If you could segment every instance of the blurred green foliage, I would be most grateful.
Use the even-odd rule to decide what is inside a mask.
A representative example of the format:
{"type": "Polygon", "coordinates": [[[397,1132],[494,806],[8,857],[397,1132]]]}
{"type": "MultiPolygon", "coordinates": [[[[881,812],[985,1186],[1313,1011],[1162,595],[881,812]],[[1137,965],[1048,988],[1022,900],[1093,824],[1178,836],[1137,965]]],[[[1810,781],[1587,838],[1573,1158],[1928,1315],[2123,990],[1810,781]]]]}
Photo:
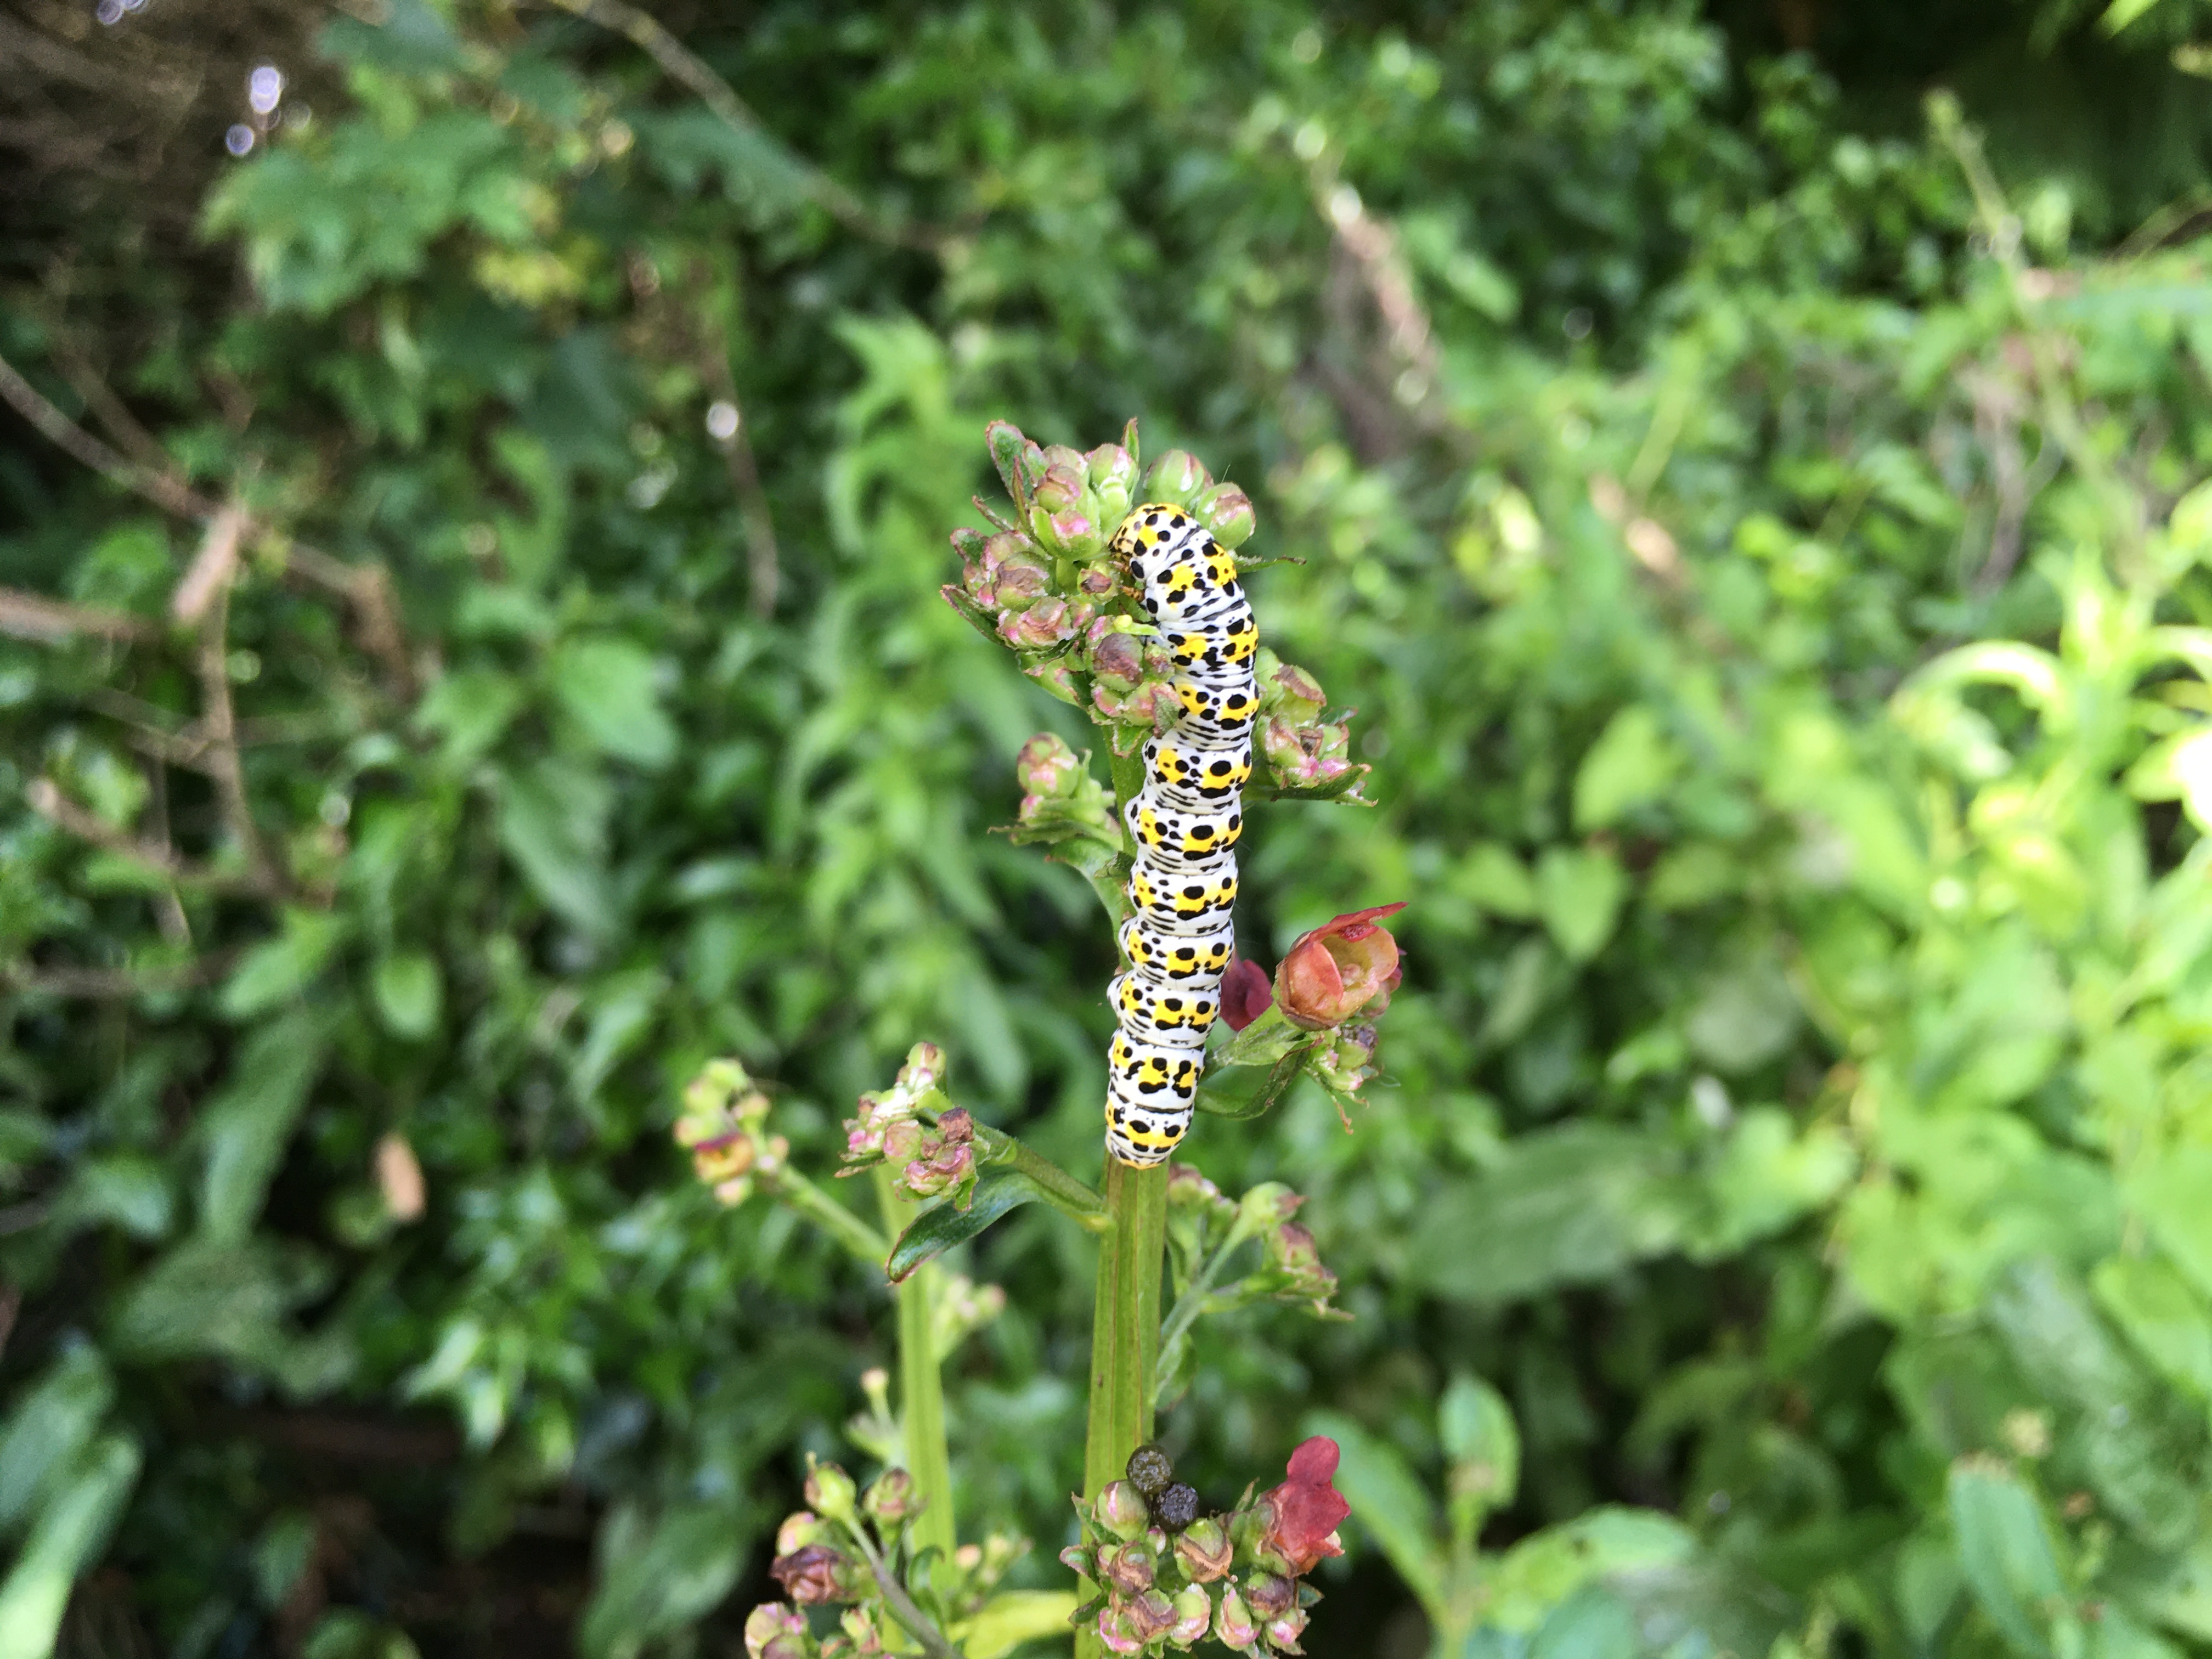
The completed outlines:
{"type": "MultiPolygon", "coordinates": [[[[123,457],[246,513],[237,546],[14,428],[0,463],[0,1087],[3,1655],[90,1652],[727,1651],[807,1448],[830,1453],[887,1340],[884,1289],[769,1206],[725,1212],[689,1180],[665,1134],[681,1081],[720,1052],[777,1081],[776,1128],[825,1164],[841,1114],[920,1036],[947,1045],[965,1098],[1075,1170],[1096,1158],[1111,945],[1079,879],[1005,842],[1021,741],[1079,726],[937,599],[996,415],[1047,441],[1094,442],[1131,415],[1254,489],[1262,630],[1358,716],[1379,810],[1268,808],[1247,836],[1245,949],[1264,958],[1339,909],[1402,896],[1409,966],[1370,1111],[1348,1138],[1317,1094],[1255,1124],[1201,1121],[1188,1157],[1223,1182],[1291,1182],[1358,1318],[1326,1328],[1259,1308],[1223,1323],[1166,1436],[1216,1502],[1274,1467],[1306,1414],[1345,1438],[1353,1554],[1309,1638],[1316,1653],[1421,1652],[1408,1595],[1476,1654],[2170,1655],[2212,1648],[2212,1535],[2203,1519],[2212,1351],[2206,817],[2212,812],[2212,416],[2197,8],[2010,9],[1919,41],[1998,141],[1978,203],[1971,137],[1930,135],[1894,80],[1823,65],[1821,6],[1776,6],[1782,30],[1681,4],[1504,0],[1474,8],[963,6],[679,13],[641,43],[568,10],[380,0],[293,38],[283,119],[233,162],[204,103],[161,191],[93,170],[12,273],[0,352],[123,457]],[[2014,61],[2063,67],[2074,98],[2044,120],[2014,61]]],[[[1045,1583],[1079,1466],[1090,1246],[1032,1207],[979,1242],[964,1267],[1011,1297],[949,1383],[957,1477],[973,1522],[1027,1529],[1045,1583]]],[[[185,4],[106,24],[39,12],[55,108],[163,29],[241,88],[250,50],[185,4]]],[[[1876,6],[1836,27],[1856,46],[1921,30],[1925,8],[1876,6]]]]}

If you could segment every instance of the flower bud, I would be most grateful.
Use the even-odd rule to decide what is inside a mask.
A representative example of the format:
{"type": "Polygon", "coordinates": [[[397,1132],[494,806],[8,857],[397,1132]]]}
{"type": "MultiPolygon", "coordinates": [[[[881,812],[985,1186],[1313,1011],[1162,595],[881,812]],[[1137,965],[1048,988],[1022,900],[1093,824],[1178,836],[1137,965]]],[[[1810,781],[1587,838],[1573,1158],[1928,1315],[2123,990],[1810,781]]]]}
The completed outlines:
{"type": "Polygon", "coordinates": [[[884,1129],[880,1146],[887,1161],[903,1162],[917,1158],[931,1142],[928,1127],[912,1119],[893,1121],[884,1129]]]}
{"type": "Polygon", "coordinates": [[[1139,1490],[1128,1480],[1117,1480],[1108,1483],[1099,1494],[1093,1506],[1093,1516],[1098,1526],[1121,1540],[1134,1539],[1149,1524],[1150,1516],[1139,1490]]]}
{"type": "Polygon", "coordinates": [[[817,1462],[810,1453],[808,1472],[805,1485],[805,1495],[809,1506],[828,1520],[840,1522],[852,1519],[856,1495],[855,1485],[851,1477],[836,1464],[817,1462]]]}
{"type": "Polygon", "coordinates": [[[1154,1554],[1144,1542],[1133,1541],[1116,1546],[1101,1546],[1097,1553],[1097,1576],[1123,1596],[1134,1596],[1152,1587],[1154,1581],[1154,1554]]]}
{"type": "Polygon", "coordinates": [[[858,1599],[859,1565],[830,1546],[814,1543],[773,1561],[769,1571],[793,1601],[804,1606],[858,1599]]]}
{"type": "Polygon", "coordinates": [[[1167,1633],[1168,1639],[1180,1648],[1187,1649],[1206,1636],[1212,1623],[1213,1609],[1205,1590],[1192,1586],[1185,1589],[1172,1599],[1176,1621],[1167,1633]]]}
{"type": "Polygon", "coordinates": [[[1252,502],[1245,492],[1233,484],[1224,483],[1203,492],[1192,505],[1193,514],[1224,550],[1234,550],[1249,539],[1256,529],[1256,517],[1252,502]]]}
{"type": "Polygon", "coordinates": [[[1261,1572],[1249,1576],[1242,1585],[1245,1598],[1255,1615],[1262,1620],[1271,1619],[1294,1607],[1297,1601],[1297,1585],[1293,1579],[1282,1574],[1261,1572]]]}
{"type": "Polygon", "coordinates": [[[1004,547],[994,564],[988,568],[990,601],[1008,611],[1024,610],[1050,592],[1052,571],[1027,543],[1007,534],[992,538],[987,547],[1004,547]]]}
{"type": "Polygon", "coordinates": [[[936,1044],[924,1041],[913,1044],[896,1079],[896,1085],[918,1095],[939,1085],[946,1074],[947,1066],[943,1050],[936,1044]]]}
{"type": "Polygon", "coordinates": [[[888,1468],[867,1490],[861,1502],[864,1510],[873,1520],[894,1526],[911,1517],[917,1510],[911,1474],[902,1468],[888,1468]]]}
{"type": "Polygon", "coordinates": [[[1117,586],[1115,576],[1110,568],[1095,566],[1083,569],[1077,580],[1078,590],[1085,595],[1097,599],[1111,594],[1117,586]]]}
{"type": "Polygon", "coordinates": [[[1224,975],[1219,994],[1221,1016],[1232,1031],[1244,1030],[1272,1005],[1273,997],[1272,977],[1255,960],[1234,957],[1224,975]]]}
{"type": "Polygon", "coordinates": [[[1247,1603],[1233,1584],[1224,1589],[1215,1612],[1213,1628],[1214,1638],[1224,1645],[1236,1650],[1249,1650],[1257,1639],[1258,1630],[1247,1603]]]}
{"type": "Polygon", "coordinates": [[[1087,481],[1099,506],[1102,525],[1116,527],[1133,503],[1139,469],[1127,450],[1117,444],[1107,444],[1092,450],[1086,458],[1087,481]]]}
{"type": "Polygon", "coordinates": [[[1376,920],[1405,908],[1403,902],[1341,915],[1300,938],[1278,968],[1275,982],[1276,1001],[1291,1022],[1308,1030],[1340,1024],[1363,1009],[1380,1012],[1402,977],[1397,941],[1376,920]]]}
{"type": "Polygon", "coordinates": [[[963,1185],[973,1178],[975,1170],[973,1147],[965,1141],[942,1138],[923,1156],[907,1162],[901,1172],[900,1185],[908,1194],[918,1200],[930,1199],[963,1185]]]}
{"type": "Polygon", "coordinates": [[[1142,1642],[1148,1644],[1158,1639],[1176,1626],[1177,1616],[1174,1605],[1162,1591],[1149,1589],[1130,1599],[1126,1605],[1125,1613],[1129,1626],[1142,1642]]]}
{"type": "Polygon", "coordinates": [[[1080,699],[1070,665],[1065,658],[1055,658],[1049,660],[1022,664],[1022,672],[1060,701],[1080,707],[1080,699]]]}
{"type": "Polygon", "coordinates": [[[1191,1522],[1176,1537],[1174,1550],[1186,1574],[1194,1583],[1203,1583],[1218,1580],[1226,1574],[1232,1562],[1233,1548],[1226,1528],[1218,1518],[1205,1516],[1191,1522]]]}
{"type": "Polygon", "coordinates": [[[1108,627],[1109,619],[1102,619],[1089,630],[1089,653],[1091,669],[1101,685],[1123,693],[1133,689],[1144,676],[1145,664],[1142,642],[1133,634],[1108,627]]]}
{"type": "Polygon", "coordinates": [[[1093,685],[1092,702],[1097,711],[1109,720],[1125,725],[1161,729],[1182,713],[1182,707],[1171,685],[1160,679],[1146,678],[1126,693],[1118,693],[1102,682],[1093,685]]]}
{"type": "Polygon", "coordinates": [[[803,1644],[809,1631],[804,1616],[791,1606],[781,1603],[768,1603],[757,1606],[747,1617],[744,1628],[744,1642],[749,1659],[769,1659],[775,1651],[774,1644],[794,1638],[803,1644]]]}
{"type": "Polygon", "coordinates": [[[1296,725],[1316,721],[1325,706],[1325,694],[1316,678],[1301,667],[1283,662],[1264,649],[1255,667],[1261,714],[1281,714],[1296,725]]]}
{"type": "Polygon", "coordinates": [[[1146,1641],[1137,1632],[1130,1619],[1130,1611],[1127,1604],[1110,1601],[1098,1612],[1097,1629],[1102,1643],[1110,1653],[1124,1655],[1141,1653],[1146,1641]]]}
{"type": "Polygon", "coordinates": [[[1063,1548],[1056,1558],[1071,1571],[1086,1577],[1091,1574],[1093,1565],[1091,1553],[1082,1544],[1072,1544],[1063,1548]]]}
{"type": "Polygon", "coordinates": [[[781,1524],[776,1537],[775,1553],[779,1556],[788,1555],[810,1544],[823,1541],[831,1535],[831,1528],[810,1510],[800,1510],[787,1516],[781,1524]]]}
{"type": "Polygon", "coordinates": [[[1295,1607],[1268,1620],[1264,1632],[1267,1643],[1278,1652],[1294,1655],[1304,1654],[1297,1639],[1307,1626],[1308,1615],[1304,1609],[1295,1607]]]}
{"type": "Polygon", "coordinates": [[[1026,483],[1024,475],[1028,452],[1036,450],[1016,425],[1002,420],[990,422],[986,430],[987,447],[1009,495],[1019,501],[1025,492],[1026,483]]]}
{"type": "Polygon", "coordinates": [[[864,1605],[849,1609],[841,1616],[841,1628],[852,1644],[850,1651],[854,1659],[871,1659],[884,1653],[884,1650],[873,1609],[864,1605]]]}
{"type": "Polygon", "coordinates": [[[1183,450],[1171,450],[1163,454],[1151,470],[1145,492],[1148,498],[1186,505],[1211,483],[1211,477],[1197,459],[1183,450]]]}
{"type": "Polygon", "coordinates": [[[1167,1200],[1171,1206],[1209,1207],[1220,1201],[1222,1196],[1218,1187],[1191,1164],[1178,1163],[1171,1165],[1167,1200]]]}
{"type": "Polygon", "coordinates": [[[1027,611],[1010,611],[1000,619],[999,632],[1006,643],[1022,650],[1045,650],[1066,642],[1077,631],[1066,601],[1054,595],[1036,600],[1027,611]]]}
{"type": "Polygon", "coordinates": [[[1297,1224],[1286,1222],[1272,1230],[1267,1236],[1264,1246],[1268,1264],[1281,1272],[1299,1275],[1322,1267],[1316,1243],[1310,1231],[1297,1224]]]}

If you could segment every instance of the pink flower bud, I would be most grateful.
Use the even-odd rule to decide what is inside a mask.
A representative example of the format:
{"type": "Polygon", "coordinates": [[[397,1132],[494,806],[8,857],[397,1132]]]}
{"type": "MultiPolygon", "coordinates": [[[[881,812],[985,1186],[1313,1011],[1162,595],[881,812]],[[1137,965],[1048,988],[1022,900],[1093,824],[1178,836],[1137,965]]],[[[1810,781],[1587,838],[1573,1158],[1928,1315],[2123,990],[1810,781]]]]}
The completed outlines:
{"type": "Polygon", "coordinates": [[[1052,575],[1047,566],[1025,554],[1002,561],[992,576],[991,599],[1010,612],[1024,611],[1048,594],[1052,575]]]}
{"type": "Polygon", "coordinates": [[[933,1198],[962,1185],[971,1177],[974,1170],[974,1154],[970,1145],[940,1139],[936,1146],[923,1157],[908,1162],[901,1172],[900,1184],[909,1195],[917,1199],[933,1198]]]}
{"type": "Polygon", "coordinates": [[[1097,1629],[1103,1644],[1112,1653],[1125,1655],[1141,1653],[1146,1643],[1133,1626],[1127,1605],[1110,1602],[1098,1611],[1097,1629]]]}
{"type": "Polygon", "coordinates": [[[1243,1030],[1268,1008],[1273,1000],[1272,978],[1258,963],[1241,957],[1232,959],[1223,978],[1219,996],[1221,1016],[1231,1030],[1243,1030]]]}
{"type": "Polygon", "coordinates": [[[1069,617],[1067,603],[1059,598],[1048,596],[1037,600],[1026,611],[1010,611],[1000,619],[999,632],[1003,640],[1019,650],[1044,650],[1063,643],[1073,636],[1075,629],[1069,617]]]}
{"type": "Polygon", "coordinates": [[[1174,1605],[1162,1591],[1149,1589],[1130,1599],[1125,1605],[1125,1613],[1129,1627],[1146,1644],[1156,1641],[1174,1628],[1177,1622],[1177,1616],[1174,1605]]]}
{"type": "Polygon", "coordinates": [[[1091,671],[1102,684],[1125,693],[1144,676],[1144,659],[1141,642],[1132,634],[1103,627],[1103,619],[1091,630],[1089,651],[1091,671]]]}
{"type": "Polygon", "coordinates": [[[919,1042],[912,1046],[896,1079],[897,1086],[918,1095],[938,1085],[947,1072],[945,1054],[938,1045],[927,1042],[919,1042]]]}
{"type": "Polygon", "coordinates": [[[1403,976],[1395,939],[1376,920],[1406,908],[1402,902],[1342,915],[1303,936],[1285,956],[1275,975],[1275,999],[1290,1021],[1308,1030],[1341,1024],[1355,1013],[1371,1007],[1378,1013],[1403,976]]]}
{"type": "Polygon", "coordinates": [[[1285,1575],[1262,1572],[1249,1575],[1243,1583],[1244,1595],[1255,1615],[1262,1620],[1272,1618],[1296,1605],[1297,1586],[1294,1579],[1285,1575]]]}
{"type": "Polygon", "coordinates": [[[866,1513],[877,1521],[896,1525],[916,1513],[912,1475],[905,1468],[895,1468],[888,1469],[872,1483],[862,1498],[862,1506],[866,1513]]]}
{"type": "Polygon", "coordinates": [[[1265,1629],[1265,1636],[1268,1644],[1279,1653],[1298,1655],[1304,1651],[1297,1639],[1307,1626],[1308,1615],[1304,1609],[1295,1607],[1268,1620],[1265,1629]]]}
{"type": "Polygon", "coordinates": [[[805,1617],[793,1607],[782,1603],[768,1603],[757,1606],[747,1617],[744,1629],[744,1640],[749,1659],[765,1659],[772,1644],[781,1638],[795,1638],[803,1642],[808,1633],[805,1617]]]}
{"type": "Polygon", "coordinates": [[[1116,1546],[1102,1546],[1097,1553],[1097,1575],[1122,1596],[1134,1596],[1152,1588],[1154,1583],[1154,1556],[1151,1549],[1142,1541],[1133,1541],[1116,1546]]]}
{"type": "Polygon", "coordinates": [[[804,1606],[835,1601],[849,1601],[857,1599],[859,1576],[857,1565],[828,1545],[813,1544],[773,1561],[769,1571],[793,1601],[804,1606]]]}
{"type": "Polygon", "coordinates": [[[810,1510],[801,1510],[787,1516],[780,1526],[776,1539],[775,1553],[779,1556],[788,1555],[810,1544],[821,1541],[830,1534],[830,1528],[810,1510]]]}
{"type": "Polygon", "coordinates": [[[1093,1518],[1099,1527],[1121,1540],[1133,1539],[1146,1528],[1150,1520],[1147,1507],[1135,1485],[1125,1480],[1116,1480],[1102,1489],[1092,1507],[1093,1518]]]}

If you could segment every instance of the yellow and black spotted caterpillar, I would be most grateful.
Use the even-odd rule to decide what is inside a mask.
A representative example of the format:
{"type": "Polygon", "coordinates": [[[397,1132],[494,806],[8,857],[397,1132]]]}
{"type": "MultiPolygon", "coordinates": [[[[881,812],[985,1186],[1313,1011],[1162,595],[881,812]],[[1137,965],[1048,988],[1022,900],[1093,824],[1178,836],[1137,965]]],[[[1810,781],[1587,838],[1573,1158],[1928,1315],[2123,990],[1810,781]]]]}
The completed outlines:
{"type": "Polygon", "coordinates": [[[1109,988],[1119,1028],[1110,1047],[1106,1141],[1109,1155],[1126,1164],[1147,1167],[1165,1162],[1188,1128],[1208,1031],[1219,1013],[1221,980],[1232,955],[1242,790],[1251,772],[1251,736],[1258,698],[1253,666],[1258,631],[1231,557],[1190,514],[1167,504],[1140,505],[1117,528],[1111,550],[1141,586],[1142,604],[1174,659],[1173,685],[1183,711],[1167,730],[1146,740],[1144,787],[1121,807],[1135,852],[1127,891],[1133,913],[1119,939],[1128,964],[1109,988]]]}

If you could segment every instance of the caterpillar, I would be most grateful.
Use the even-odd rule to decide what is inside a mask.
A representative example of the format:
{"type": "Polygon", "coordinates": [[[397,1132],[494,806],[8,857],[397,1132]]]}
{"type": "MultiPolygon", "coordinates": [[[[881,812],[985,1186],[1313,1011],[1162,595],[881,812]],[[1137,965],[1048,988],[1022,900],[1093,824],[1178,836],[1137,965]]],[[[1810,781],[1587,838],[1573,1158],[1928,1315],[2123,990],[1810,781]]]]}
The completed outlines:
{"type": "Polygon", "coordinates": [[[1145,782],[1134,798],[1120,805],[1135,854],[1127,890],[1132,913],[1118,933],[1127,964],[1108,988],[1118,1027],[1109,1048],[1106,1145],[1113,1158],[1139,1167],[1164,1163],[1187,1132],[1204,1062],[1204,1042],[1219,1012],[1221,981],[1234,951],[1231,912],[1238,885],[1235,849],[1242,831],[1242,790],[1251,772],[1251,731],[1258,702],[1253,661],[1258,641],[1256,623],[1237,576],[1236,561],[1193,516],[1169,504],[1146,503],[1127,515],[1111,539],[1111,551],[1140,584],[1142,605],[1171,655],[1181,714],[1144,744],[1145,782]]]}

